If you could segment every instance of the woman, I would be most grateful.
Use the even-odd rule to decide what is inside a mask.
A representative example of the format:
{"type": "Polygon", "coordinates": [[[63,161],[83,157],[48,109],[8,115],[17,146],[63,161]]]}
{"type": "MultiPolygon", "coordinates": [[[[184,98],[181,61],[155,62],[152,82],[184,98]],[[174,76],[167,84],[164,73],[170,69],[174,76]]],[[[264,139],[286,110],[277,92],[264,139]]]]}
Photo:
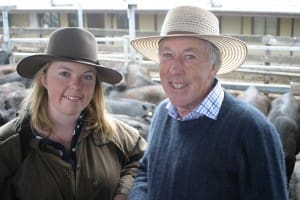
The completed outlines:
{"type": "Polygon", "coordinates": [[[105,110],[101,82],[106,82],[112,84],[118,83],[122,77],[117,71],[101,66],[97,59],[97,45],[95,37],[90,33],[82,29],[76,28],[61,28],[50,35],[46,54],[33,55],[21,60],[17,67],[17,71],[21,76],[33,79],[32,87],[22,104],[18,117],[0,128],[0,199],[61,200],[72,199],[85,200],[89,199],[120,200],[127,199],[127,195],[131,187],[138,165],[138,161],[142,156],[146,144],[135,129],[121,122],[111,118],[105,110]]]}

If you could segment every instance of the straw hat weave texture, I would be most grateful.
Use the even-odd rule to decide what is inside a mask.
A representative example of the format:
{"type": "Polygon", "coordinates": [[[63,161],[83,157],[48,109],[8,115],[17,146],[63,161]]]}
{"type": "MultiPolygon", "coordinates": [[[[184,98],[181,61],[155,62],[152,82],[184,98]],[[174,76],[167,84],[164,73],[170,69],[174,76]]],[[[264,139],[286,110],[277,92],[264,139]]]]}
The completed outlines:
{"type": "Polygon", "coordinates": [[[217,17],[207,10],[198,7],[188,6],[181,6],[172,9],[167,13],[159,36],[153,36],[138,38],[131,41],[131,45],[140,53],[147,58],[157,63],[159,62],[158,53],[159,41],[162,39],[172,37],[185,36],[196,37],[208,41],[214,45],[220,50],[222,58],[222,64],[217,74],[222,74],[230,72],[242,65],[247,58],[248,52],[246,44],[241,40],[230,37],[220,35],[219,30],[219,25],[217,17]]]}

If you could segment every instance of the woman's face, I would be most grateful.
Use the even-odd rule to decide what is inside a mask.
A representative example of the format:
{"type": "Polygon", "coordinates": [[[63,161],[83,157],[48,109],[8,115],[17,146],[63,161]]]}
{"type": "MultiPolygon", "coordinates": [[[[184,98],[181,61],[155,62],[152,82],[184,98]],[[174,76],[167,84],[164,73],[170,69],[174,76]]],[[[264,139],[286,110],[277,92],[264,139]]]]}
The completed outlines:
{"type": "Polygon", "coordinates": [[[85,109],[92,99],[95,88],[96,82],[96,70],[94,67],[78,63],[68,62],[52,62],[41,78],[41,82],[46,89],[48,94],[48,105],[47,109],[49,113],[52,117],[67,116],[72,116],[76,117],[85,109]]]}

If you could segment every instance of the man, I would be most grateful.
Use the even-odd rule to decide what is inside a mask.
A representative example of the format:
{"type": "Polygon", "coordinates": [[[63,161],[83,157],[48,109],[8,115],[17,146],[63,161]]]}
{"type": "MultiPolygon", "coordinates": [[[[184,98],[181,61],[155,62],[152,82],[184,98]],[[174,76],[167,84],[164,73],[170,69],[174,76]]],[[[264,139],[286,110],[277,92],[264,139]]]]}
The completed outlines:
{"type": "Polygon", "coordinates": [[[233,38],[219,35],[219,26],[217,18],[209,11],[197,7],[187,6],[182,6],[171,9],[168,13],[161,30],[162,35],[136,39],[131,44],[136,50],[149,59],[159,62],[161,84],[169,97],[158,106],[154,115],[149,135],[147,149],[141,161],[141,165],[129,197],[132,200],[215,200],[219,199],[226,200],[283,200],[288,199],[283,154],[282,148],[278,134],[275,129],[265,117],[251,106],[238,100],[223,90],[215,75],[230,72],[243,64],[247,56],[247,48],[244,42],[233,38]]]}

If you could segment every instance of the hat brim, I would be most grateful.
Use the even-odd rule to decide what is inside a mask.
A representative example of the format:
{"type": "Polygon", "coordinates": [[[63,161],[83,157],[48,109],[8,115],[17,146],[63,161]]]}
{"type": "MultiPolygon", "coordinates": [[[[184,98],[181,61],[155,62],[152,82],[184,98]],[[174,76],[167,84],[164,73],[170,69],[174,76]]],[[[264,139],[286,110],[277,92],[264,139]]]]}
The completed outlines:
{"type": "Polygon", "coordinates": [[[158,45],[160,40],[163,39],[173,37],[184,37],[182,36],[194,37],[209,41],[219,49],[221,53],[222,60],[222,64],[220,68],[216,74],[224,74],[232,71],[241,66],[245,61],[248,55],[248,51],[247,46],[243,41],[231,37],[215,35],[211,35],[189,34],[173,34],[175,35],[159,36],[154,36],[138,38],[131,41],[131,45],[140,53],[147,58],[159,64],[158,51],[158,45]]]}
{"type": "Polygon", "coordinates": [[[39,70],[47,63],[55,61],[62,61],[79,63],[91,66],[94,66],[101,76],[101,81],[113,84],[119,83],[122,79],[122,75],[118,72],[115,70],[108,68],[102,66],[91,62],[79,60],[75,60],[62,57],[58,57],[46,54],[38,54],[30,56],[29,56],[21,60],[18,64],[16,68],[16,71],[22,76],[26,78],[32,79],[39,70]]]}

